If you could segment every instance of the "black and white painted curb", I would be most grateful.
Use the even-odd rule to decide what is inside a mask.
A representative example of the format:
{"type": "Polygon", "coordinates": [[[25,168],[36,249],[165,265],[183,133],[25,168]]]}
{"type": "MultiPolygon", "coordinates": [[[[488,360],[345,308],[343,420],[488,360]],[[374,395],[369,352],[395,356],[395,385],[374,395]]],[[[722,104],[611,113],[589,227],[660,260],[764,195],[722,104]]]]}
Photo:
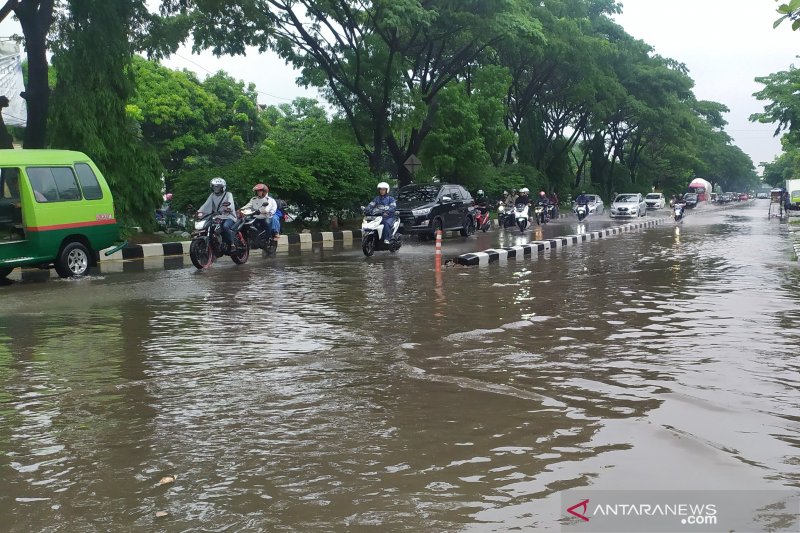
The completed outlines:
{"type": "MultiPolygon", "coordinates": [[[[150,257],[187,255],[189,253],[190,241],[182,241],[180,242],[145,244],[138,245],[130,244],[108,256],[104,255],[108,249],[101,251],[99,259],[103,261],[141,259],[150,257]]],[[[288,251],[290,247],[298,246],[302,249],[312,249],[314,244],[328,244],[332,246],[336,243],[349,244],[361,239],[361,230],[348,230],[344,231],[317,232],[298,234],[281,235],[278,244],[277,252],[288,251]]]]}
{"type": "Polygon", "coordinates": [[[495,249],[488,249],[481,252],[462,254],[456,260],[457,264],[467,266],[482,266],[512,258],[518,260],[533,257],[544,251],[574,245],[593,240],[608,238],[624,233],[655,226],[671,221],[673,218],[660,218],[640,222],[636,222],[581,234],[562,236],[551,239],[532,241],[527,244],[495,249]]]}

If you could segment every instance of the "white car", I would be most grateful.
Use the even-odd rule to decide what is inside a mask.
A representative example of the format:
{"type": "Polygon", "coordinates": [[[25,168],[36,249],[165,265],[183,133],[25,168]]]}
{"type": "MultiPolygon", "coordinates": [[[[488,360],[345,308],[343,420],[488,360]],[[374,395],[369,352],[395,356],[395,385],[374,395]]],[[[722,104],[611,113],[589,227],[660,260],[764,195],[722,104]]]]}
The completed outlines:
{"type": "Polygon", "coordinates": [[[639,193],[627,193],[623,194],[618,194],[611,205],[610,218],[634,218],[642,216],[646,216],[647,208],[643,195],[639,193]]]}
{"type": "Polygon", "coordinates": [[[660,209],[664,208],[666,203],[664,195],[661,193],[651,193],[646,195],[645,200],[647,209],[660,209]]]}

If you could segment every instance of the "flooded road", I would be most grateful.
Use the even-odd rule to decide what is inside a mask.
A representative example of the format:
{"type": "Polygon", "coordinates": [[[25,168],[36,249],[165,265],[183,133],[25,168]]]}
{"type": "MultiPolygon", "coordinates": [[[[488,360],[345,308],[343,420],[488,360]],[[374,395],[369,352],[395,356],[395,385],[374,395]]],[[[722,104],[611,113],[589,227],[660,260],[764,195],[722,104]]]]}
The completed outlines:
{"type": "Polygon", "coordinates": [[[564,489],[800,489],[800,271],[789,260],[790,244],[758,204],[689,216],[685,222],[552,251],[534,260],[434,272],[431,245],[416,245],[366,259],[357,248],[236,266],[224,262],[201,274],[187,267],[81,280],[16,284],[0,289],[0,523],[14,531],[78,531],[144,529],[224,531],[261,530],[312,531],[469,531],[558,530],[564,513],[559,497],[564,489]]]}

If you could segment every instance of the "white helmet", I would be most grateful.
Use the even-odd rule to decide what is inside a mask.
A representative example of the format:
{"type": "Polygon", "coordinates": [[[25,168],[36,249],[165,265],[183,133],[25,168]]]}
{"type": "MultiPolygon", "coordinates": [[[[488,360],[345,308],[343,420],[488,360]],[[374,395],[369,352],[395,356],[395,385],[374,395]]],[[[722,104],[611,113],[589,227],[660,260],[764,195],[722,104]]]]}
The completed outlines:
{"type": "Polygon", "coordinates": [[[484,191],[482,190],[478,190],[477,192],[477,196],[482,196],[484,195],[484,191]]]}
{"type": "Polygon", "coordinates": [[[377,186],[378,191],[379,190],[382,189],[386,189],[387,193],[388,194],[390,190],[390,187],[388,183],[384,182],[380,182],[377,186]]]}
{"type": "Polygon", "coordinates": [[[529,189],[527,187],[520,189],[519,193],[525,193],[525,194],[529,193],[529,189]]]}
{"type": "Polygon", "coordinates": [[[210,186],[215,194],[220,194],[226,192],[226,181],[220,177],[214,177],[210,182],[210,186]]]}

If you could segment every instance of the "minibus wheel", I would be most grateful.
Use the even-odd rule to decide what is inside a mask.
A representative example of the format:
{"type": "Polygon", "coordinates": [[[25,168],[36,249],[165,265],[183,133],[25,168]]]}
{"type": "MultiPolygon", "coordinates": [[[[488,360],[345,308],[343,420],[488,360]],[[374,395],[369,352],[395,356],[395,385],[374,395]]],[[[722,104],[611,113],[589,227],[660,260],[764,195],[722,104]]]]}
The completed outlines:
{"type": "Polygon", "coordinates": [[[11,267],[0,267],[0,279],[6,278],[13,270],[13,268],[11,267]]]}
{"type": "Polygon", "coordinates": [[[86,246],[79,242],[70,242],[64,246],[54,264],[56,271],[61,278],[77,277],[85,275],[88,271],[90,266],[90,254],[86,246]]]}

